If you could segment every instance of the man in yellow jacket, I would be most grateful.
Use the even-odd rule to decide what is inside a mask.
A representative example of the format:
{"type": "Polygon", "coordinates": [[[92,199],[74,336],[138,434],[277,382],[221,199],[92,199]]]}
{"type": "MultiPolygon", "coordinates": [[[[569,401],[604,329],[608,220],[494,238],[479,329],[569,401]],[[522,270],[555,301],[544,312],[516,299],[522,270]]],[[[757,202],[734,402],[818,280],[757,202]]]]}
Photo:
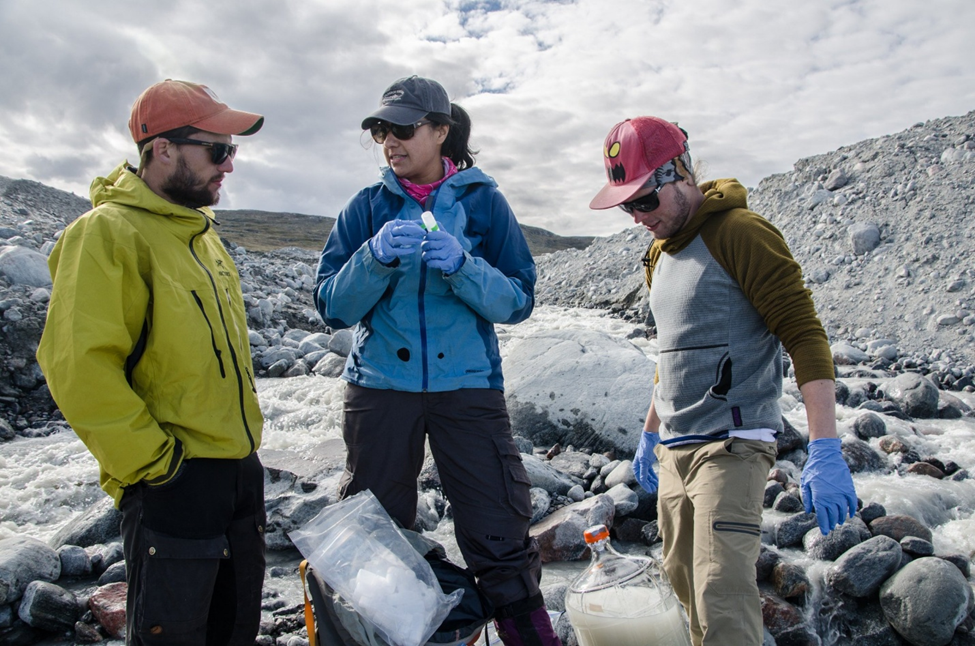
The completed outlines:
{"type": "Polygon", "coordinates": [[[212,226],[222,181],[233,169],[233,135],[250,135],[262,128],[263,116],[228,108],[206,86],[168,79],[147,89],[133,105],[129,127],[141,155],[138,169],[122,163],[105,178],[95,178],[90,191],[93,207],[64,230],[49,258],[53,287],[46,325],[37,354],[51,392],[65,418],[100,463],[100,484],[120,508],[128,585],[127,638],[129,644],[199,643],[253,644],[258,631],[265,562],[263,468],[257,456],[263,421],[256,394],[240,280],[235,266],[212,226]]]}

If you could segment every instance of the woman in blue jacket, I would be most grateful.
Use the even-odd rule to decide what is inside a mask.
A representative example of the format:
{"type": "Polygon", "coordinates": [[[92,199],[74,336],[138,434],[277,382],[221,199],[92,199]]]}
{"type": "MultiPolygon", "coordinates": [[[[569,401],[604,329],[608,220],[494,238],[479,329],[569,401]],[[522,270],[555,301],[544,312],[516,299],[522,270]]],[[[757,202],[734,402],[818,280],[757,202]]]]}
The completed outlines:
{"type": "Polygon", "coordinates": [[[513,438],[505,405],[500,355],[494,323],[514,324],[527,319],[534,306],[535,265],[517,221],[493,179],[476,168],[469,144],[470,120],[465,110],[450,102],[443,87],[433,80],[413,76],[393,83],[382,96],[381,106],[361,123],[382,148],[387,165],[381,181],[356,193],[340,214],[322,252],[317,278],[316,305],[327,325],[334,329],[355,326],[353,347],[342,375],[347,384],[344,405],[343,434],[347,449],[346,470],[340,486],[343,498],[369,488],[401,526],[413,528],[417,505],[417,483],[428,438],[444,492],[451,505],[458,545],[482,590],[495,606],[498,631],[507,646],[558,645],[538,585],[542,569],[537,544],[527,535],[531,518],[530,481],[513,438]],[[437,225],[423,225],[421,213],[431,211],[437,225]]]}

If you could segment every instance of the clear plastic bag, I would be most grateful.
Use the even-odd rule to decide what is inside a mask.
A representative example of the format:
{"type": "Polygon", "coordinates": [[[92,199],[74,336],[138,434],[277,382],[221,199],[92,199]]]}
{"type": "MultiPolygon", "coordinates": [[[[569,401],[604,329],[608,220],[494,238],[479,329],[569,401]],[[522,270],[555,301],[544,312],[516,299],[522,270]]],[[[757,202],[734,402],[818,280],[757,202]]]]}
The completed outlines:
{"type": "Polygon", "coordinates": [[[375,626],[387,643],[396,646],[420,646],[430,638],[453,607],[458,604],[464,591],[457,590],[449,596],[444,594],[430,565],[409,543],[371,492],[367,490],[326,508],[300,528],[288,534],[292,541],[321,577],[361,615],[375,626]]]}

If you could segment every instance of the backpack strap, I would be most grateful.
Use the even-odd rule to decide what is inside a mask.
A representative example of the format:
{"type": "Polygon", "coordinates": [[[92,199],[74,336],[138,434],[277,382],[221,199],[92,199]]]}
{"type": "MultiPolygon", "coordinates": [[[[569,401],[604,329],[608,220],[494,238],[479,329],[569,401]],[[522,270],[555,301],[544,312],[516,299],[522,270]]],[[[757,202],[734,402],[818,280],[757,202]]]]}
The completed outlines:
{"type": "Polygon", "coordinates": [[[303,589],[304,601],[304,613],[308,637],[309,646],[316,646],[316,631],[314,614],[309,596],[306,581],[306,572],[308,565],[308,560],[302,560],[299,566],[299,571],[303,589]]]}

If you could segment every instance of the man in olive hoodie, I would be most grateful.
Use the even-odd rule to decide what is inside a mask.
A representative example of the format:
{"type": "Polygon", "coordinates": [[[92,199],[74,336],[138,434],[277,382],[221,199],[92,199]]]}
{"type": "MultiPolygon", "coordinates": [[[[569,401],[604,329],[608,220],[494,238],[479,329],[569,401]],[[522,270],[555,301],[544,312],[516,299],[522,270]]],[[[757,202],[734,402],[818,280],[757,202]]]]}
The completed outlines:
{"type": "Polygon", "coordinates": [[[650,307],[657,328],[659,349],[655,386],[633,466],[636,479],[649,493],[658,492],[659,527],[663,543],[665,569],[688,615],[693,644],[759,645],[763,642],[762,619],[755,564],[759,555],[764,491],[767,475],[776,458],[776,435],[784,429],[778,401],[782,394],[783,345],[791,356],[808,419],[809,455],[802,474],[802,496],[807,512],[815,511],[822,535],[857,512],[857,498],[836,434],[834,369],[828,341],[798,267],[778,229],[747,207],[745,188],[731,178],[696,184],[684,130],[657,117],[640,117],[617,124],[605,139],[604,160],[609,181],[589,205],[596,210],[619,206],[655,238],[644,259],[650,307]],[[660,458],[659,483],[651,464],[660,458]]]}
{"type": "Polygon", "coordinates": [[[147,89],[133,105],[129,127],[141,155],[138,169],[122,163],[106,177],[92,181],[92,208],[66,228],[48,259],[54,284],[46,324],[37,355],[52,394],[66,420],[99,462],[101,486],[120,509],[127,576],[127,643],[132,644],[206,643],[253,644],[258,631],[265,562],[263,468],[257,456],[263,421],[256,393],[238,270],[213,229],[213,212],[223,180],[232,170],[236,148],[231,135],[253,135],[264,123],[260,115],[229,109],[206,86],[168,79],[147,89]]]}

